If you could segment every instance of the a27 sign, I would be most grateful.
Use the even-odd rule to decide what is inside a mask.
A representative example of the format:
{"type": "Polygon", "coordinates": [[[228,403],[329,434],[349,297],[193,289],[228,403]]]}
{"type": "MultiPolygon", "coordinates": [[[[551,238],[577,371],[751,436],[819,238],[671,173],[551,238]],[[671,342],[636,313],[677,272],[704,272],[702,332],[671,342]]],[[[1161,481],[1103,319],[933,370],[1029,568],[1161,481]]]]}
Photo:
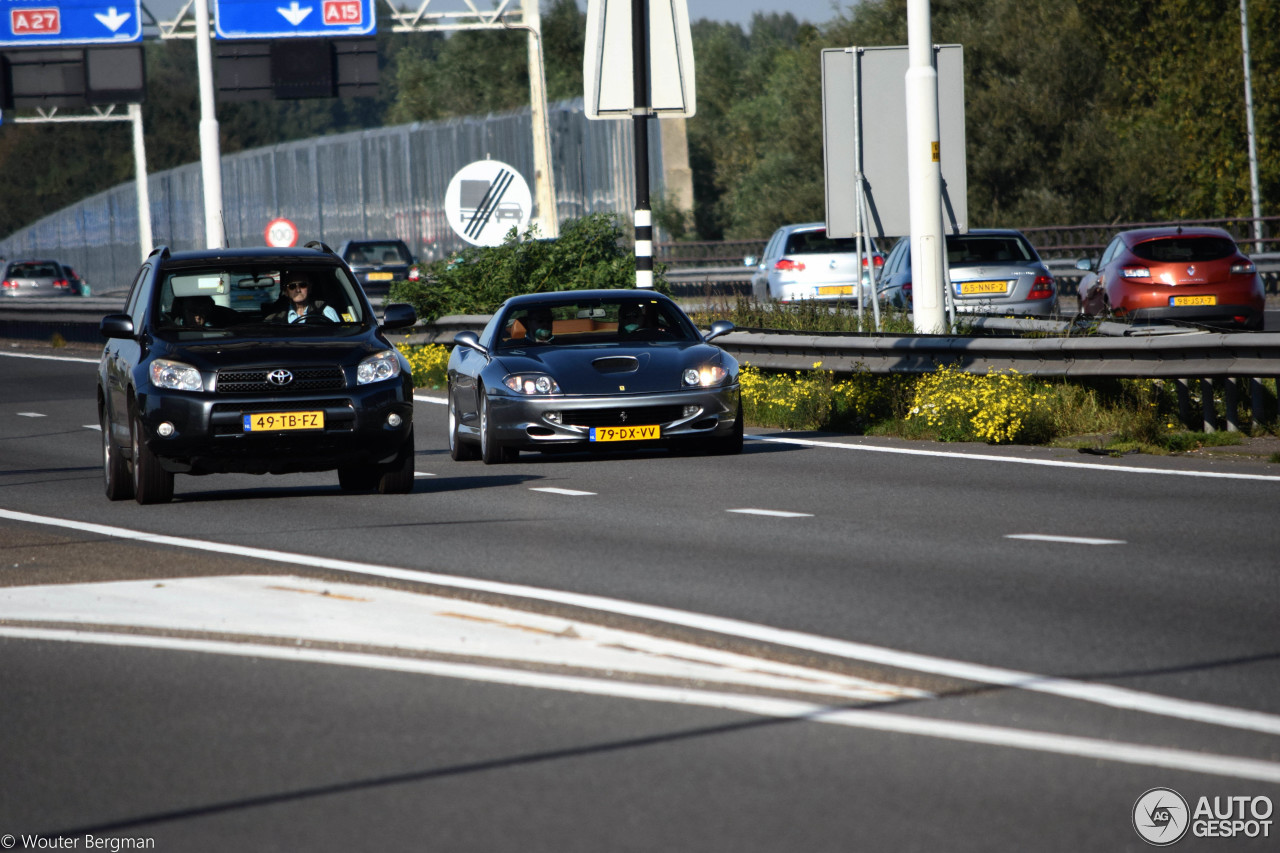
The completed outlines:
{"type": "Polygon", "coordinates": [[[142,38],[142,26],[139,0],[58,0],[54,2],[35,0],[5,0],[0,7],[0,47],[124,44],[140,42],[142,38]]]}

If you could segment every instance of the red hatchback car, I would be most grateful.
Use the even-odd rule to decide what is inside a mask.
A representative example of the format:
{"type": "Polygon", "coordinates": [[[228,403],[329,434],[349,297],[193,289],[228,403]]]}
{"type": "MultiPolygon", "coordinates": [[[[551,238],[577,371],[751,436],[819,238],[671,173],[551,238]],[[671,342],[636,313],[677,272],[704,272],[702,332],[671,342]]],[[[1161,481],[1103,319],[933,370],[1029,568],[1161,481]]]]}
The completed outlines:
{"type": "Polygon", "coordinates": [[[1263,325],[1265,299],[1264,286],[1253,262],[1239,251],[1234,238],[1224,229],[1205,227],[1158,227],[1121,232],[1110,242],[1096,266],[1089,258],[1078,261],[1075,267],[1085,272],[1078,287],[1081,312],[1086,315],[1127,317],[1138,320],[1169,320],[1210,325],[1229,325],[1259,331],[1263,325]]]}

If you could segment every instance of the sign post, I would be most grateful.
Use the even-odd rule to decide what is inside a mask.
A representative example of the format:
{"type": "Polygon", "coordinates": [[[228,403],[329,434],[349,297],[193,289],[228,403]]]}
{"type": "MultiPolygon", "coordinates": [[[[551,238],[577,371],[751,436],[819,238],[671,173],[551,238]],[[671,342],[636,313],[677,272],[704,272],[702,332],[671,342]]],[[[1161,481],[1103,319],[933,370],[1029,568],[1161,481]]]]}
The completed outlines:
{"type": "Polygon", "coordinates": [[[635,181],[635,239],[636,287],[653,287],[652,231],[648,146],[648,120],[650,116],[690,117],[696,112],[694,66],[686,0],[588,0],[586,44],[584,55],[585,112],[590,119],[631,118],[634,125],[635,181]]]}

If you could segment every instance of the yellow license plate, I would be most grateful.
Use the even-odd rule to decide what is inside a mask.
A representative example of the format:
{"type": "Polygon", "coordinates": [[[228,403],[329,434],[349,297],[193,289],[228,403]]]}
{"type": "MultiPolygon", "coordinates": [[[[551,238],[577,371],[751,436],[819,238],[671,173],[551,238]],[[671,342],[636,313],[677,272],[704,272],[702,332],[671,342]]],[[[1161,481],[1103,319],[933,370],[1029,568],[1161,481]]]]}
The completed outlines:
{"type": "Polygon", "coordinates": [[[819,286],[817,289],[818,295],[822,296],[837,295],[852,295],[854,291],[853,285],[844,285],[842,286],[819,286]]]}
{"type": "Polygon", "coordinates": [[[1004,281],[975,281],[971,282],[963,282],[958,285],[960,295],[992,294],[1005,294],[1007,291],[1007,283],[1004,281]]]}
{"type": "Polygon", "coordinates": [[[644,425],[641,426],[603,427],[591,428],[590,441],[619,441],[642,440],[652,440],[660,438],[660,425],[644,425]]]}
{"type": "Polygon", "coordinates": [[[393,279],[393,274],[389,272],[369,272],[366,279],[373,281],[374,280],[380,281],[393,279]]]}
{"type": "Polygon", "coordinates": [[[324,411],[306,411],[304,412],[284,412],[249,414],[243,415],[243,432],[253,432],[303,430],[318,430],[324,428],[324,411]]]}
{"type": "Polygon", "coordinates": [[[1199,295],[1195,296],[1180,296],[1171,298],[1169,303],[1173,306],[1212,306],[1216,305],[1216,295],[1199,295]]]}

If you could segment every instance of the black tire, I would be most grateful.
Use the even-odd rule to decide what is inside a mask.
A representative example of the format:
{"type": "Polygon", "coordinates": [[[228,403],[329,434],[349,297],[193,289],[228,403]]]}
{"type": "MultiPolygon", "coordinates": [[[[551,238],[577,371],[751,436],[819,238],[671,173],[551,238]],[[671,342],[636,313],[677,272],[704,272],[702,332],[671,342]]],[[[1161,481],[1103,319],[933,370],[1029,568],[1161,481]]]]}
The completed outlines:
{"type": "Polygon", "coordinates": [[[378,480],[377,487],[380,494],[408,494],[412,492],[415,480],[415,466],[414,435],[411,428],[401,451],[401,455],[391,467],[383,471],[378,480]]]}
{"type": "Polygon", "coordinates": [[[339,485],[343,491],[352,492],[364,492],[371,491],[379,485],[380,475],[377,470],[366,466],[347,466],[338,468],[339,485]]]}
{"type": "Polygon", "coordinates": [[[518,456],[518,451],[501,446],[492,438],[491,420],[489,414],[489,405],[487,396],[482,386],[479,390],[480,408],[480,433],[481,437],[480,450],[481,459],[487,465],[508,463],[514,461],[518,456]]]}
{"type": "Polygon", "coordinates": [[[128,461],[124,456],[122,448],[115,446],[111,436],[110,422],[104,403],[100,415],[100,424],[102,429],[104,490],[108,499],[113,501],[126,500],[133,497],[133,486],[128,461]]]}
{"type": "Polygon", "coordinates": [[[466,441],[459,435],[458,428],[459,424],[452,389],[448,393],[448,444],[451,458],[456,461],[470,461],[479,458],[479,450],[473,443],[466,441]]]}
{"type": "Polygon", "coordinates": [[[744,444],[744,434],[743,413],[741,399],[739,399],[734,427],[732,432],[727,436],[712,438],[709,443],[708,452],[717,455],[736,455],[742,452],[744,444]]]}
{"type": "Polygon", "coordinates": [[[131,467],[133,492],[136,502],[143,505],[165,503],[171,501],[174,491],[174,474],[162,468],[159,461],[142,440],[142,428],[135,410],[131,415],[130,423],[133,458],[131,467]]]}

